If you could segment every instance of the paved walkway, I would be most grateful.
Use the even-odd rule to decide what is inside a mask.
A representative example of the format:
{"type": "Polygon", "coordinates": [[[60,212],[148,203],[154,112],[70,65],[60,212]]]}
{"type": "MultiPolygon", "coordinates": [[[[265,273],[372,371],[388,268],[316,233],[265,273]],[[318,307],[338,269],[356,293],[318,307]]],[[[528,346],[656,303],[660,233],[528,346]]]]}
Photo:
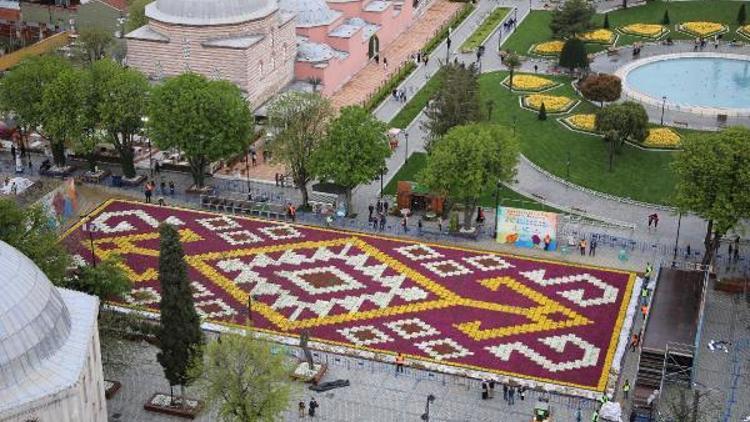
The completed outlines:
{"type": "Polygon", "coordinates": [[[380,63],[371,62],[364,68],[355,74],[349,82],[331,98],[333,104],[336,108],[363,103],[400,68],[410,59],[410,55],[414,54],[418,51],[448,22],[460,11],[463,3],[444,0],[436,0],[414,24],[398,37],[380,53],[380,63]],[[383,62],[384,57],[388,63],[387,68],[383,62]]]}

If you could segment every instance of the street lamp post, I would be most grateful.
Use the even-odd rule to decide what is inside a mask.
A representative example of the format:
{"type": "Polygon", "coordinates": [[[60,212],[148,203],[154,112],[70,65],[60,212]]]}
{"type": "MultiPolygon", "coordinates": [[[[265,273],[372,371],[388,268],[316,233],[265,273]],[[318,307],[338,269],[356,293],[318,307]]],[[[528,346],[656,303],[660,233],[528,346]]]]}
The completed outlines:
{"type": "MultiPolygon", "coordinates": [[[[147,136],[148,147],[149,155],[149,172],[152,179],[153,177],[153,169],[152,154],[152,150],[150,137],[147,136]]],[[[145,133],[145,127],[148,123],[149,119],[147,115],[141,118],[141,119],[144,124],[144,135],[145,133]]]]}
{"type": "Polygon", "coordinates": [[[257,295],[248,295],[247,309],[248,313],[248,326],[253,326],[254,324],[253,320],[252,307],[252,301],[255,300],[257,301],[258,297],[257,295]]]}
{"type": "Polygon", "coordinates": [[[571,155],[570,151],[567,152],[566,169],[566,178],[569,179],[570,177],[571,156],[571,155]]]}
{"type": "Polygon", "coordinates": [[[679,212],[678,217],[678,223],[675,242],[674,246],[673,265],[674,267],[674,263],[676,260],[677,253],[678,249],[678,245],[680,233],[681,223],[682,214],[683,213],[679,212]]]}
{"type": "Polygon", "coordinates": [[[405,159],[404,164],[408,163],[409,153],[409,142],[408,144],[409,139],[409,135],[407,131],[405,129],[404,133],[405,143],[405,159]]]}
{"type": "Polygon", "coordinates": [[[435,397],[433,394],[429,394],[427,397],[425,412],[425,413],[421,415],[421,420],[427,422],[429,422],[429,416],[430,404],[434,402],[435,401],[435,397]]]}
{"type": "Polygon", "coordinates": [[[665,96],[662,97],[663,103],[662,101],[661,115],[660,124],[663,125],[665,125],[664,124],[665,105],[667,97],[665,96]]]}
{"type": "Polygon", "coordinates": [[[92,258],[92,264],[95,269],[97,264],[95,250],[95,246],[93,236],[93,234],[96,230],[96,226],[89,222],[85,222],[82,227],[83,231],[88,233],[89,237],[90,245],[90,251],[92,258]]]}
{"type": "Polygon", "coordinates": [[[246,166],[246,180],[248,197],[248,201],[252,200],[251,190],[250,173],[250,168],[249,159],[251,153],[249,148],[253,148],[251,144],[246,152],[245,162],[246,166]]]}
{"type": "Polygon", "coordinates": [[[449,33],[446,40],[446,63],[447,65],[449,61],[450,49],[452,41],[450,35],[450,31],[449,33]]]}
{"type": "Polygon", "coordinates": [[[517,117],[514,115],[512,118],[512,125],[513,135],[515,138],[516,132],[516,125],[517,117]]]}
{"type": "Polygon", "coordinates": [[[493,212],[494,213],[495,233],[496,234],[497,233],[498,223],[498,210],[500,195],[499,191],[501,184],[499,180],[496,184],[495,199],[495,204],[493,212]]]}

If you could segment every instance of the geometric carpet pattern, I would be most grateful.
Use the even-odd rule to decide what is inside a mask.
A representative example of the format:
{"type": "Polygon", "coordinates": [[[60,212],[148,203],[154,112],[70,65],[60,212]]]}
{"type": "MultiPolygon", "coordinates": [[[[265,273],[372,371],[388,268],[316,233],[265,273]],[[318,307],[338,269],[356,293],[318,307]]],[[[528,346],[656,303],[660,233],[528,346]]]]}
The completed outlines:
{"type": "MultiPolygon", "coordinates": [[[[351,348],[389,354],[402,353],[413,359],[596,391],[604,390],[634,280],[632,273],[397,239],[124,201],[111,200],[91,214],[96,257],[100,260],[115,253],[135,285],[123,304],[158,311],[160,292],[158,277],[159,224],[166,221],[178,228],[184,247],[196,308],[202,317],[213,322],[240,325],[251,324],[256,328],[294,337],[306,329],[314,340],[351,348]]],[[[92,262],[89,234],[82,231],[79,223],[66,233],[64,242],[79,261],[92,262]]]]}

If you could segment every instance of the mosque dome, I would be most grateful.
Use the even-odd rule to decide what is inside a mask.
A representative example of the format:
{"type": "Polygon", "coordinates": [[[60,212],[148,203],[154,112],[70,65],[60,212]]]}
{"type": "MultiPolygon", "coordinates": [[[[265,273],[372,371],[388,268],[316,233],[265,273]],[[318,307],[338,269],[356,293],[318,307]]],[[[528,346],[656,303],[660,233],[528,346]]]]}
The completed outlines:
{"type": "Polygon", "coordinates": [[[313,27],[327,25],[335,21],[342,13],[332,10],[327,4],[325,0],[280,0],[279,5],[282,11],[296,14],[296,27],[313,27]]]}
{"type": "Polygon", "coordinates": [[[146,6],[146,16],[157,21],[174,24],[200,26],[226,25],[242,23],[263,18],[269,15],[278,9],[277,0],[156,0],[146,6]]]}

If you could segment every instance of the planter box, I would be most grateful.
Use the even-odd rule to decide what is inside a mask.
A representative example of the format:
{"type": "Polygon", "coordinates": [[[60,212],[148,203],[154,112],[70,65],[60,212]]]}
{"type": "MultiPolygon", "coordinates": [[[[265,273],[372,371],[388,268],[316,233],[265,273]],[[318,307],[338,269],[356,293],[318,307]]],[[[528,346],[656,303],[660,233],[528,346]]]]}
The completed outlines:
{"type": "MultiPolygon", "coordinates": [[[[741,293],[745,292],[745,287],[748,282],[748,279],[738,278],[722,278],[717,280],[714,286],[714,290],[722,291],[730,293],[741,293]]],[[[750,284],[748,287],[750,288],[750,284]]]]}
{"type": "Polygon", "coordinates": [[[73,173],[76,169],[76,167],[72,165],[68,165],[63,167],[58,167],[54,166],[48,170],[42,171],[40,169],[40,174],[45,176],[52,177],[58,177],[63,178],[68,176],[73,173]]]}
{"type": "Polygon", "coordinates": [[[170,405],[170,395],[165,393],[155,393],[144,405],[144,409],[146,410],[178,417],[193,419],[203,410],[203,402],[195,399],[185,398],[187,406],[183,407],[181,405],[182,397],[175,396],[175,406],[170,405]]]}
{"type": "Polygon", "coordinates": [[[121,177],[121,185],[124,186],[129,187],[133,187],[141,185],[147,178],[145,175],[137,175],[136,177],[132,178],[121,177]]]}
{"type": "Polygon", "coordinates": [[[122,385],[120,382],[112,380],[104,380],[105,393],[105,397],[106,399],[110,399],[118,392],[122,385]]]}
{"type": "Polygon", "coordinates": [[[323,364],[313,363],[314,371],[310,372],[307,361],[300,361],[292,375],[292,378],[299,381],[313,383],[311,384],[317,385],[320,381],[324,375],[327,370],[327,364],[323,364]]]}

